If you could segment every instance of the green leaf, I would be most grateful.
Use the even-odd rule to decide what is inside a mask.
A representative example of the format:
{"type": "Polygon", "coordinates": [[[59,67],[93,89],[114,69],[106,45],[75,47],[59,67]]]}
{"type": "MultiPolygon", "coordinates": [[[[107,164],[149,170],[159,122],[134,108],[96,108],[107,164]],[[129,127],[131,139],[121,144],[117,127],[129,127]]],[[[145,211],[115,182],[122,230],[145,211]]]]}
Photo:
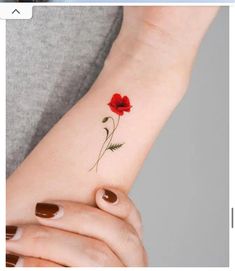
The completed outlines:
{"type": "Polygon", "coordinates": [[[114,151],[120,148],[120,147],[124,145],[124,143],[111,143],[107,149],[108,150],[114,151]]]}
{"type": "Polygon", "coordinates": [[[104,123],[108,121],[109,117],[104,117],[102,121],[104,123]]]}
{"type": "Polygon", "coordinates": [[[106,128],[104,128],[106,132],[106,140],[109,134],[109,132],[108,128],[104,127],[106,128]]]}

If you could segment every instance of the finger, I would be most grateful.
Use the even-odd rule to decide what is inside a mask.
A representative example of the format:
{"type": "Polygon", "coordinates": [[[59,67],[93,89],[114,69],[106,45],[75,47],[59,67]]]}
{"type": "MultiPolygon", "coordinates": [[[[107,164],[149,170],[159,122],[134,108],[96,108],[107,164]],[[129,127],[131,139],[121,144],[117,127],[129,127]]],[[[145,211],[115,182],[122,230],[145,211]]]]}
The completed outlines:
{"type": "Polygon", "coordinates": [[[62,267],[62,265],[59,265],[55,263],[45,260],[37,258],[20,256],[13,254],[6,254],[6,267],[62,267]]]}
{"type": "Polygon", "coordinates": [[[136,231],[132,226],[121,219],[96,208],[86,205],[73,202],[63,201],[57,201],[53,203],[38,203],[36,207],[36,215],[39,223],[52,227],[59,228],[63,230],[76,233],[98,239],[102,241],[110,247],[123,263],[127,266],[142,266],[145,264],[144,249],[140,239],[136,231]]]}
{"type": "Polygon", "coordinates": [[[101,241],[69,232],[63,231],[61,230],[40,225],[21,225],[23,226],[16,227],[15,234],[11,234],[11,238],[7,240],[6,245],[7,250],[15,254],[37,258],[41,258],[64,266],[79,267],[96,267],[123,266],[123,265],[115,254],[111,250],[108,246],[101,241]]]}
{"type": "Polygon", "coordinates": [[[140,238],[142,239],[142,228],[141,217],[139,212],[136,208],[134,204],[128,196],[123,192],[119,190],[112,188],[100,188],[96,193],[96,203],[99,208],[111,214],[121,218],[123,219],[133,226],[137,232],[140,238]]]}

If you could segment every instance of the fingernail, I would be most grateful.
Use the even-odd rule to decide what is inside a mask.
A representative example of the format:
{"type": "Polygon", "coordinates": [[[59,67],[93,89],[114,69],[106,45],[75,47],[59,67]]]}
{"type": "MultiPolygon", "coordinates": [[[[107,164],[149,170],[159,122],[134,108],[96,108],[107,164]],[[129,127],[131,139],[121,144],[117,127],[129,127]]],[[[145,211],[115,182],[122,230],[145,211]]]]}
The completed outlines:
{"type": "Polygon", "coordinates": [[[105,189],[104,188],[104,193],[102,197],[104,200],[110,203],[117,203],[117,201],[118,199],[116,194],[109,190],[105,189]]]}
{"type": "Polygon", "coordinates": [[[6,228],[6,240],[19,240],[21,236],[22,232],[21,228],[19,228],[15,226],[11,226],[7,225],[6,228]]]}
{"type": "Polygon", "coordinates": [[[48,218],[55,219],[59,218],[63,216],[63,208],[55,204],[45,203],[37,203],[35,210],[35,215],[41,218],[48,218]]]}
{"type": "Polygon", "coordinates": [[[10,254],[6,254],[6,267],[23,267],[23,258],[15,255],[10,254]]]}

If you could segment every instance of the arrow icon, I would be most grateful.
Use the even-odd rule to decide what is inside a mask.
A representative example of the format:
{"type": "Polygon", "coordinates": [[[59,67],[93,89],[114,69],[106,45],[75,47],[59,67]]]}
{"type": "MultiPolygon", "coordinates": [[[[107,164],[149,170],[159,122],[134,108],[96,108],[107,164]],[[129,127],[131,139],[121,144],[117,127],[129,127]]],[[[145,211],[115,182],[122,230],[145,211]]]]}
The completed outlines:
{"type": "Polygon", "coordinates": [[[21,13],[16,9],[11,13],[14,14],[16,11],[19,15],[21,13]]]}

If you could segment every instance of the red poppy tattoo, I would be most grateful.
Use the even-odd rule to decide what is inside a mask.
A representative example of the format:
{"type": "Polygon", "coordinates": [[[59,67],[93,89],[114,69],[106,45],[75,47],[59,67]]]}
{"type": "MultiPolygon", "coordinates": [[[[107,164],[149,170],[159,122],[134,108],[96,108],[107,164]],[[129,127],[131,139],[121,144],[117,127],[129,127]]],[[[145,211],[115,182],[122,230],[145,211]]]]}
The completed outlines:
{"type": "Polygon", "coordinates": [[[107,104],[110,108],[112,112],[116,113],[118,116],[116,120],[111,116],[104,117],[101,123],[105,123],[105,125],[104,129],[106,133],[106,137],[102,145],[97,159],[95,163],[90,169],[89,171],[95,169],[97,173],[98,170],[98,166],[100,161],[106,152],[107,151],[109,150],[113,152],[118,149],[124,145],[124,143],[113,143],[112,140],[115,132],[118,126],[120,121],[120,117],[123,116],[124,112],[130,112],[132,105],[131,107],[129,99],[126,95],[122,97],[119,93],[115,93],[112,97],[110,102],[107,104]],[[109,119],[112,126],[112,128],[109,127],[109,119]]]}
{"type": "Polygon", "coordinates": [[[111,100],[108,104],[110,107],[110,108],[112,111],[120,116],[121,116],[125,113],[123,112],[130,112],[131,107],[129,99],[127,96],[123,96],[123,98],[120,94],[116,93],[117,94],[114,94],[111,100]]]}

